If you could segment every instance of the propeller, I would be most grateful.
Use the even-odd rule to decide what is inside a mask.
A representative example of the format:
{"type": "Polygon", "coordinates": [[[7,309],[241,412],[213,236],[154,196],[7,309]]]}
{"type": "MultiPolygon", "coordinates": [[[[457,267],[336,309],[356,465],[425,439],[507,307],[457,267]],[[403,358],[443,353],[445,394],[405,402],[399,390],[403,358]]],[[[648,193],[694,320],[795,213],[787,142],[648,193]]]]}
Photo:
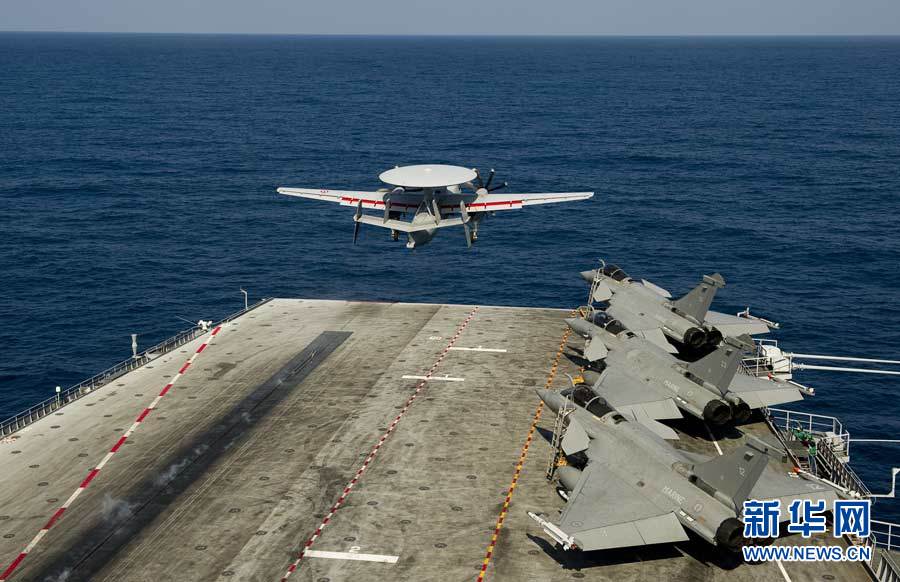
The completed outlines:
{"type": "Polygon", "coordinates": [[[362,215],[362,200],[358,200],[357,207],[354,217],[354,223],[353,244],[355,245],[357,241],[359,232],[360,225],[359,221],[362,215]]]}
{"type": "Polygon", "coordinates": [[[463,223],[466,238],[467,248],[470,248],[472,245],[472,234],[468,223],[470,218],[464,201],[460,201],[460,211],[463,223]]]}
{"type": "Polygon", "coordinates": [[[386,224],[390,218],[391,204],[390,199],[392,195],[405,193],[405,189],[402,187],[396,187],[391,191],[384,196],[385,208],[384,212],[383,223],[386,224]]]}
{"type": "Polygon", "coordinates": [[[433,218],[434,218],[435,225],[439,225],[441,219],[440,208],[437,199],[432,199],[433,218]]]}
{"type": "Polygon", "coordinates": [[[495,174],[493,167],[490,171],[486,183],[483,179],[479,171],[475,169],[478,186],[476,190],[476,194],[483,194],[492,192],[509,186],[507,182],[503,182],[493,187],[491,187],[495,174]]]}

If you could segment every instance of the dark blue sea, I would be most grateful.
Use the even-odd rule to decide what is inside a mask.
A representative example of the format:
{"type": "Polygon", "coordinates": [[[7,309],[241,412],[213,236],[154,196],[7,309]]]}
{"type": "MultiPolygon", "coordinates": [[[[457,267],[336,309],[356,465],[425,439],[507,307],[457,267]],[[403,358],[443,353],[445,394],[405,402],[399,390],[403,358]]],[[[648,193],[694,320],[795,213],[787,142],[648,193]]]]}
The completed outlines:
{"type": "MultiPolygon", "coordinates": [[[[241,286],[255,299],[268,296],[573,307],[585,301],[587,289],[576,274],[604,257],[679,294],[705,274],[720,270],[729,282],[717,300],[718,308],[732,313],[749,306],[784,325],[776,337],[792,352],[900,358],[900,38],[336,38],[245,36],[31,34],[0,35],[0,416],[5,417],[130,355],[130,332],[146,347],[190,325],[181,320],[216,319],[242,307],[241,286]],[[361,243],[352,247],[351,209],[276,195],[278,185],[375,190],[379,172],[394,166],[428,161],[496,169],[513,191],[597,190],[594,200],[498,215],[483,224],[479,243],[467,251],[462,232],[443,232],[428,246],[410,252],[378,230],[364,228],[361,243]]],[[[900,438],[900,378],[801,371],[797,379],[819,390],[800,409],[840,417],[856,438],[900,438]]],[[[900,446],[857,444],[852,446],[854,464],[873,489],[889,489],[888,468],[900,465],[900,446]]],[[[900,503],[880,502],[877,515],[900,521],[900,503]]]]}

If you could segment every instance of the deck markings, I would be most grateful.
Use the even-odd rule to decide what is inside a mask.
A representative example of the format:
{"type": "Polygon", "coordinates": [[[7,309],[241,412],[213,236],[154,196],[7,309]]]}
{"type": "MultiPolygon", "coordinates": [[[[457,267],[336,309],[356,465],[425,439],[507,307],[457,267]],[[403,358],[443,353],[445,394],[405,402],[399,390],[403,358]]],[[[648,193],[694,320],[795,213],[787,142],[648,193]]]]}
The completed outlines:
{"type": "Polygon", "coordinates": [[[415,375],[404,375],[400,378],[405,379],[413,379],[427,381],[442,381],[457,382],[461,382],[465,380],[464,378],[456,377],[450,377],[449,375],[441,376],[433,376],[427,375],[423,376],[415,375]]]}
{"type": "MultiPolygon", "coordinates": [[[[542,400],[538,405],[534,415],[517,463],[514,474],[499,515],[496,521],[494,530],[490,541],[477,578],[477,582],[483,582],[489,565],[493,556],[500,532],[508,512],[512,497],[524,466],[531,443],[543,410],[544,404],[542,400]]],[[[559,364],[572,329],[567,328],[564,332],[545,384],[546,389],[550,389],[557,373],[559,364]]],[[[575,316],[574,311],[570,317],[575,316]]]]}
{"type": "Polygon", "coordinates": [[[296,571],[304,557],[309,554],[310,548],[321,535],[324,528],[328,525],[335,514],[343,505],[357,483],[374,460],[377,454],[386,441],[393,433],[397,425],[408,410],[427,385],[430,379],[440,379],[431,377],[475,316],[479,308],[475,306],[457,327],[447,346],[443,350],[426,375],[421,378],[412,394],[372,449],[352,478],[346,485],[341,494],[314,532],[307,540],[281,579],[284,582],[296,571]]]}
{"type": "Polygon", "coordinates": [[[776,560],[776,564],[778,567],[786,582],[792,582],[792,580],[789,576],[781,561],[780,560],[776,560]]]}
{"type": "Polygon", "coordinates": [[[723,452],[712,430],[708,424],[704,422],[704,425],[714,446],[718,453],[718,455],[722,456],[723,452]]]}
{"type": "Polygon", "coordinates": [[[120,436],[112,447],[95,467],[90,470],[84,479],[71,495],[54,513],[42,528],[0,576],[0,582],[5,582],[15,571],[26,557],[58,521],[116,453],[147,417],[157,406],[161,400],[187,371],[199,355],[205,350],[222,328],[221,324],[213,329],[208,339],[203,342],[153,400],[138,416],[132,425],[120,436]]]}
{"type": "Polygon", "coordinates": [[[507,349],[493,348],[485,348],[481,346],[475,347],[453,347],[449,349],[459,351],[485,352],[496,353],[507,353],[507,349]]]}
{"type": "Polygon", "coordinates": [[[367,554],[352,551],[346,552],[308,550],[305,553],[306,557],[313,557],[331,559],[366,561],[394,564],[398,561],[399,556],[391,555],[367,554]]]}

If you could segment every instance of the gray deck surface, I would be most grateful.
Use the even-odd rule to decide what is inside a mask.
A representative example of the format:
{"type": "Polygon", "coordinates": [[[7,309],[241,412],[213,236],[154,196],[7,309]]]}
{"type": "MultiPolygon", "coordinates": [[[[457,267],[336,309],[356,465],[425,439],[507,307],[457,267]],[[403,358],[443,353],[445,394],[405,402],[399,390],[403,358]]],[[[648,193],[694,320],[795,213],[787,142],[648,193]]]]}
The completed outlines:
{"type": "MultiPolygon", "coordinates": [[[[427,374],[473,306],[370,303],[277,299],[226,325],[205,351],[26,558],[11,580],[279,580],[419,383],[401,376],[427,374]]],[[[313,550],[399,556],[395,563],[306,557],[290,580],[331,582],[357,580],[474,580],[478,574],[538,401],[532,389],[545,383],[564,330],[564,310],[480,307],[454,346],[505,349],[506,353],[450,350],[434,373],[464,380],[428,382],[313,546],[313,550]]],[[[201,337],[26,428],[0,445],[0,566],[6,568],[203,341],[201,337]]],[[[542,511],[552,515],[564,504],[544,477],[552,416],[541,421],[490,565],[487,580],[784,580],[776,564],[728,566],[702,543],[583,554],[558,552],[525,511],[542,511]]],[[[868,580],[860,565],[785,563],[791,581],[868,580]]],[[[566,386],[565,373],[575,373],[580,340],[572,339],[553,386],[566,386]]],[[[678,445],[716,454],[709,440],[685,439],[678,445]]],[[[720,435],[723,450],[737,446],[741,435],[720,435]]],[[[797,536],[776,543],[803,543],[797,536]]],[[[826,537],[811,543],[833,543],[826,537]]]]}

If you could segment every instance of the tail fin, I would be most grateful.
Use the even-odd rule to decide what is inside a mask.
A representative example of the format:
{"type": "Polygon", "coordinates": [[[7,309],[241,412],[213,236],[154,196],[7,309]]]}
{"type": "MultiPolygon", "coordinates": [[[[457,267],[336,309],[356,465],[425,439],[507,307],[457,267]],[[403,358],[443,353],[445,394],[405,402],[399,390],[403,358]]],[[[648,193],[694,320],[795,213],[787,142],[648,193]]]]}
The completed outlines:
{"type": "Polygon", "coordinates": [[[697,320],[699,322],[703,322],[715,295],[717,289],[725,286],[725,280],[720,274],[716,273],[712,275],[704,275],[701,283],[685,295],[671,303],[675,308],[682,313],[697,320]]]}
{"type": "Polygon", "coordinates": [[[721,394],[725,395],[737,371],[742,357],[743,350],[747,348],[749,336],[741,336],[737,338],[726,337],[716,350],[696,361],[686,364],[686,368],[690,373],[711,384],[718,388],[721,394]]]}
{"type": "Polygon", "coordinates": [[[759,479],[768,462],[767,449],[761,445],[748,440],[742,447],[731,453],[694,466],[692,472],[706,484],[722,494],[733,502],[735,509],[739,513],[744,501],[748,498],[753,488],[759,479]]]}

